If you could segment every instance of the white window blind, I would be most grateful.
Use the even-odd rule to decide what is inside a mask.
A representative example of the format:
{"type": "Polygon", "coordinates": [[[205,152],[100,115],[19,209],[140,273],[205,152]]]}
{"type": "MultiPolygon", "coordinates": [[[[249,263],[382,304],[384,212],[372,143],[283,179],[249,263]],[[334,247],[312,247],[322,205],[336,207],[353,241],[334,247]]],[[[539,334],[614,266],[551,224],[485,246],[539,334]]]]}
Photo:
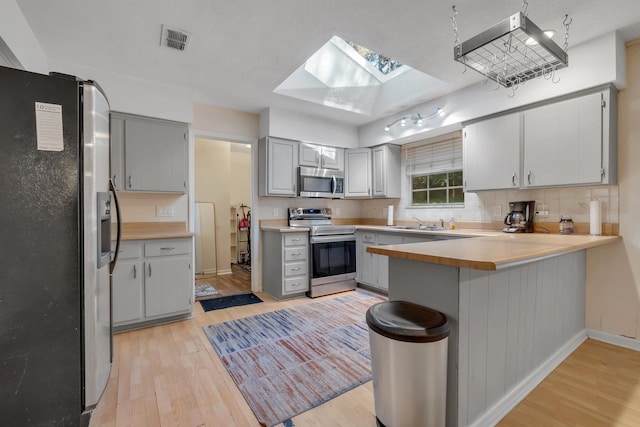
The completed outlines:
{"type": "Polygon", "coordinates": [[[422,141],[410,144],[404,148],[405,154],[406,174],[410,176],[438,173],[462,169],[462,142],[461,131],[456,133],[447,135],[446,139],[441,139],[433,142],[427,141],[422,141]]]}

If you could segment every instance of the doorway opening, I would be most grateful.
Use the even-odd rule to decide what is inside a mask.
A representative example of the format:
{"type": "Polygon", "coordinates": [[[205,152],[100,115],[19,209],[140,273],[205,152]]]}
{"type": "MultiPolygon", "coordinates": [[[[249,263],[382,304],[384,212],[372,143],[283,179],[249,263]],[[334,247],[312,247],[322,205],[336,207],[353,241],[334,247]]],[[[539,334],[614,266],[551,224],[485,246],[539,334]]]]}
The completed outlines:
{"type": "Polygon", "coordinates": [[[252,198],[251,177],[252,152],[251,144],[234,142],[196,136],[194,140],[194,156],[195,230],[196,234],[195,249],[195,272],[196,300],[215,298],[243,293],[251,292],[251,202],[252,198]]]}

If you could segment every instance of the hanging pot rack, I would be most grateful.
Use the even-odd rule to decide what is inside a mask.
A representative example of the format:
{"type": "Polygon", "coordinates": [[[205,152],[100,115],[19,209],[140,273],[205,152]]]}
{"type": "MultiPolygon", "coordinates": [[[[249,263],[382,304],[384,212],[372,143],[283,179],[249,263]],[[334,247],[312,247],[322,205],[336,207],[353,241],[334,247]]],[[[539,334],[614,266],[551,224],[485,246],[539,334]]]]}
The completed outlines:
{"type": "Polygon", "coordinates": [[[525,0],[521,11],[512,15],[496,24],[492,27],[463,42],[459,41],[456,16],[457,12],[454,5],[451,17],[455,35],[454,59],[469,68],[473,69],[502,86],[514,89],[520,84],[528,80],[543,76],[556,82],[560,80],[553,78],[555,71],[568,66],[567,43],[570,20],[566,14],[563,24],[565,28],[564,47],[560,47],[526,16],[527,4],[525,0]]]}

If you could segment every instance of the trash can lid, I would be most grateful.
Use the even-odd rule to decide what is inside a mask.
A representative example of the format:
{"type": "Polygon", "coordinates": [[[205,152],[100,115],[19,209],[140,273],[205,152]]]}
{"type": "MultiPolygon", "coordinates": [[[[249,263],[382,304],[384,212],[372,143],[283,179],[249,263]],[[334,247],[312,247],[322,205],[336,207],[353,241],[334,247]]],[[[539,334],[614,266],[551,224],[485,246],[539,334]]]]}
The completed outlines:
{"type": "Polygon", "coordinates": [[[399,341],[424,343],[438,341],[449,336],[449,326],[446,316],[442,313],[414,303],[402,301],[387,301],[373,305],[367,310],[366,319],[368,326],[375,332],[388,338],[399,341]]]}

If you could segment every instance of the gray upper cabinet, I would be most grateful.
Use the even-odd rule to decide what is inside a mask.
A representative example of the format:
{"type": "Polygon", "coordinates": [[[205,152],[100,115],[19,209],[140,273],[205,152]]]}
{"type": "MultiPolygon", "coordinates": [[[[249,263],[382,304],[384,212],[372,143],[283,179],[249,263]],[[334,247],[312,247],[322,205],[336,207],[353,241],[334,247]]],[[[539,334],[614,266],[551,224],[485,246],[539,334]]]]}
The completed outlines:
{"type": "Polygon", "coordinates": [[[367,148],[360,148],[358,149],[347,149],[345,152],[345,198],[371,198],[372,184],[371,149],[367,148]]]}
{"type": "Polygon", "coordinates": [[[296,197],[297,193],[297,186],[298,142],[289,140],[269,137],[259,140],[259,196],[273,196],[296,197]]]}
{"type": "Polygon", "coordinates": [[[558,185],[587,185],[615,183],[616,175],[614,142],[610,137],[610,116],[612,109],[611,89],[594,93],[528,110],[523,112],[524,139],[524,158],[523,183],[524,187],[542,187],[558,185]]]}
{"type": "Polygon", "coordinates": [[[344,149],[340,148],[307,143],[301,143],[299,146],[299,165],[302,166],[341,170],[344,170],[344,149]]]}
{"type": "Polygon", "coordinates": [[[111,174],[118,189],[126,191],[186,193],[187,169],[187,142],[188,128],[187,124],[150,118],[114,113],[111,122],[112,157],[111,174]]]}
{"type": "Polygon", "coordinates": [[[124,119],[112,114],[110,123],[111,145],[111,178],[117,190],[121,191],[124,190],[124,184],[125,180],[124,175],[124,119]]]}
{"type": "Polygon", "coordinates": [[[372,193],[373,197],[390,198],[401,198],[401,185],[400,181],[401,177],[401,150],[400,146],[394,145],[383,145],[372,148],[372,193]]]}
{"type": "Polygon", "coordinates": [[[539,103],[532,107],[523,107],[520,111],[464,125],[463,137],[465,191],[471,191],[582,185],[615,184],[617,180],[617,93],[614,87],[608,86],[598,90],[562,97],[558,100],[539,103]]]}
{"type": "Polygon", "coordinates": [[[521,138],[520,113],[514,113],[478,122],[465,126],[463,133],[463,152],[465,191],[509,189],[520,188],[520,154],[521,138]]]}

